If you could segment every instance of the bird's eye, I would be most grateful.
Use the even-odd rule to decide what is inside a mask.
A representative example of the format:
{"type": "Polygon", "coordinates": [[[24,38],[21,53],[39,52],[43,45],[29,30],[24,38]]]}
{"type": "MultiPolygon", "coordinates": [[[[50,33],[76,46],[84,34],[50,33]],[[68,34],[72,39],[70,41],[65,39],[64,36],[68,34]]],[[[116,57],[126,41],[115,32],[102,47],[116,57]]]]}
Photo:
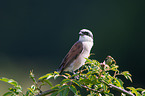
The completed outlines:
{"type": "Polygon", "coordinates": [[[89,35],[88,32],[83,32],[84,35],[89,35]]]}

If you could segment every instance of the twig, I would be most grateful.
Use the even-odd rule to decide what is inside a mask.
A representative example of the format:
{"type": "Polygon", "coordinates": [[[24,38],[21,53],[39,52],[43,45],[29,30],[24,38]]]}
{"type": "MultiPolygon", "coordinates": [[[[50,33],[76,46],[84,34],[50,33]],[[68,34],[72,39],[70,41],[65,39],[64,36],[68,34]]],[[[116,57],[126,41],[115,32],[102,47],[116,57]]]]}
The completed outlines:
{"type": "Polygon", "coordinates": [[[98,93],[103,91],[104,90],[100,91],[96,90],[83,85],[80,86],[84,88],[85,88],[90,91],[93,91],[98,93]]]}
{"type": "Polygon", "coordinates": [[[107,84],[106,82],[102,81],[102,82],[108,86],[109,88],[113,88],[112,89],[125,94],[128,96],[135,96],[135,95],[128,91],[124,89],[121,89],[121,88],[111,84],[107,84]]]}
{"type": "Polygon", "coordinates": [[[44,96],[48,94],[50,94],[56,91],[58,91],[58,89],[55,89],[51,90],[47,90],[38,94],[39,95],[34,95],[37,96],[44,96]]]}

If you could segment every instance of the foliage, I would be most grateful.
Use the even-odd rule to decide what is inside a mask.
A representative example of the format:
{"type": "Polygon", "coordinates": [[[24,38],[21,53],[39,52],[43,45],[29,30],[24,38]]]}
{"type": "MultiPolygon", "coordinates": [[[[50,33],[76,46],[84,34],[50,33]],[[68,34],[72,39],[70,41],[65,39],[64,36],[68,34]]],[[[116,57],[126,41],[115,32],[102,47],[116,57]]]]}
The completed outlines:
{"type": "Polygon", "coordinates": [[[5,77],[0,78],[0,81],[3,81],[8,83],[12,85],[13,87],[14,88],[9,88],[9,91],[2,96],[16,96],[20,95],[25,96],[44,96],[50,94],[50,96],[55,96],[59,94],[61,96],[67,96],[71,90],[73,92],[74,96],[81,96],[80,89],[86,89],[88,92],[87,96],[114,96],[113,93],[110,92],[111,89],[120,92],[121,96],[127,96],[125,95],[132,96],[145,96],[145,89],[139,88],[130,87],[124,88],[124,83],[119,77],[119,75],[123,75],[124,77],[132,82],[131,75],[128,71],[125,71],[121,72],[118,70],[119,66],[117,65],[115,60],[110,56],[109,55],[103,63],[99,63],[98,61],[89,59],[86,59],[86,64],[80,68],[77,72],[73,74],[71,73],[66,73],[62,74],[62,75],[55,71],[51,73],[49,73],[39,78],[38,81],[36,80],[32,71],[30,71],[30,78],[32,79],[33,83],[33,84],[29,89],[28,87],[28,91],[25,93],[22,92],[22,88],[17,82],[12,79],[4,78],[5,77]],[[61,82],[59,84],[55,85],[53,85],[50,79],[52,78],[55,80],[59,78],[57,77],[61,77],[63,78],[61,82]],[[51,87],[50,89],[45,91],[41,91],[41,87],[45,85],[47,85],[51,87]]]}

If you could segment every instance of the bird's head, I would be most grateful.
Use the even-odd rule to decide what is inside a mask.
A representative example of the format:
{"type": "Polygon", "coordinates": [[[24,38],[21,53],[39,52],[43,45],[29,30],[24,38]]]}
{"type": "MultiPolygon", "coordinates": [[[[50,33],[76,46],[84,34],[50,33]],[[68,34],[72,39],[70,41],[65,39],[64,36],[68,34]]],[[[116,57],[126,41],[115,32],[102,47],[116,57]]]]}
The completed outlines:
{"type": "Polygon", "coordinates": [[[93,42],[93,35],[91,31],[87,29],[82,29],[81,31],[80,29],[79,36],[80,34],[79,41],[89,41],[93,42]]]}

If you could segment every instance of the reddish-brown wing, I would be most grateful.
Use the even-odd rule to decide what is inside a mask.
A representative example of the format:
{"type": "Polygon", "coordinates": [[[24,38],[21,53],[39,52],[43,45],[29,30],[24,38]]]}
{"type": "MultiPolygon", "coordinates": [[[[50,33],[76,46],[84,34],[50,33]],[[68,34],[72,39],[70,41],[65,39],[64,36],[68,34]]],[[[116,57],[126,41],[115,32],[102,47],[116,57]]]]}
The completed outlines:
{"type": "Polygon", "coordinates": [[[60,73],[64,71],[63,70],[69,66],[79,55],[81,53],[83,49],[83,47],[82,42],[78,41],[72,46],[72,47],[62,61],[60,65],[58,71],[59,69],[60,73]]]}

